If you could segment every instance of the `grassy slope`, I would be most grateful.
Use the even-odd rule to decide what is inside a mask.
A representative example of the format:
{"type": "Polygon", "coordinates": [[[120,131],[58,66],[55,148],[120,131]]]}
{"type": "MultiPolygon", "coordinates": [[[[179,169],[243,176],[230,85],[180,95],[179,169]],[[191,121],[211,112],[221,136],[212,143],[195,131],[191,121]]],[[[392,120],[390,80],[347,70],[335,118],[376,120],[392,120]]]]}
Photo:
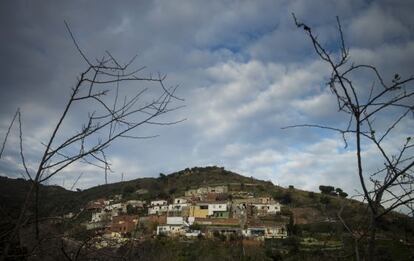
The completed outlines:
{"type": "MultiPolygon", "coordinates": [[[[351,224],[359,222],[367,217],[364,204],[357,201],[328,196],[292,188],[289,189],[275,186],[270,182],[255,179],[250,177],[246,177],[219,167],[208,167],[200,168],[196,167],[172,173],[168,175],[161,175],[157,178],[144,178],[93,187],[80,192],[68,191],[58,186],[41,186],[41,194],[42,209],[46,215],[54,215],[78,210],[91,200],[104,197],[108,198],[116,194],[123,194],[127,198],[139,198],[148,200],[158,198],[169,198],[183,195],[187,189],[208,185],[230,185],[230,189],[240,189],[247,190],[258,196],[270,195],[291,208],[311,208],[323,218],[335,218],[342,204],[346,206],[343,213],[344,218],[351,224]],[[133,192],[139,189],[146,189],[149,193],[142,195],[138,195],[133,192]],[[323,198],[328,198],[329,203],[321,203],[323,198]]],[[[29,187],[29,182],[19,179],[12,179],[0,177],[0,204],[2,212],[11,213],[17,213],[29,187]]],[[[400,231],[402,224],[393,221],[403,216],[395,213],[383,221],[385,231],[389,226],[400,231]]]]}

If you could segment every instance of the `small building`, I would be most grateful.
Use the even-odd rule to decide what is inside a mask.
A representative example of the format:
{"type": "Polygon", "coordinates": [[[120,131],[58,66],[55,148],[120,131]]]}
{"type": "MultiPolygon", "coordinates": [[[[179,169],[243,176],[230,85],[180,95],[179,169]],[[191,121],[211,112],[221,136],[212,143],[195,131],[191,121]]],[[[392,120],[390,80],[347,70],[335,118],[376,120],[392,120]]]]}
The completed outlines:
{"type": "Polygon", "coordinates": [[[111,211],[111,216],[113,217],[128,213],[127,212],[127,207],[125,203],[114,203],[116,204],[112,204],[105,207],[106,210],[111,211]]]}
{"type": "Polygon", "coordinates": [[[169,211],[174,212],[180,212],[185,208],[189,206],[188,202],[186,198],[175,198],[174,201],[174,203],[169,205],[168,208],[169,211]]]}
{"type": "Polygon", "coordinates": [[[150,207],[148,207],[148,214],[151,215],[157,215],[162,214],[168,212],[168,202],[165,200],[156,200],[150,202],[150,207]]]}
{"type": "Polygon", "coordinates": [[[207,203],[196,203],[196,204],[189,207],[189,216],[191,217],[200,218],[204,218],[208,217],[209,213],[209,204],[207,203]]]}
{"type": "Polygon", "coordinates": [[[243,230],[243,236],[250,238],[252,237],[257,238],[261,240],[263,240],[265,236],[266,231],[265,227],[248,227],[247,229],[243,230]]]}
{"type": "Polygon", "coordinates": [[[109,199],[104,201],[105,206],[107,206],[113,203],[115,201],[113,199],[109,199]]]}
{"type": "Polygon", "coordinates": [[[222,235],[227,237],[234,236],[242,236],[242,230],[240,227],[226,226],[210,226],[208,227],[207,228],[207,234],[209,237],[213,237],[217,235],[222,235]]]}
{"type": "Polygon", "coordinates": [[[209,216],[213,216],[218,212],[228,212],[228,206],[227,202],[213,202],[208,204],[208,214],[209,216]]]}
{"type": "Polygon", "coordinates": [[[213,213],[214,214],[209,217],[213,218],[229,218],[230,216],[230,212],[228,211],[216,211],[213,213]]]}
{"type": "Polygon", "coordinates": [[[105,206],[105,199],[101,198],[93,201],[88,202],[86,206],[86,210],[98,211],[99,210],[103,209],[105,206]]]}
{"type": "Polygon", "coordinates": [[[101,229],[105,229],[107,226],[107,222],[86,222],[82,224],[85,226],[86,230],[92,230],[101,229]]]}
{"type": "Polygon", "coordinates": [[[163,206],[168,204],[169,203],[165,200],[155,200],[150,202],[150,206],[163,206]]]}
{"type": "Polygon", "coordinates": [[[228,186],[203,186],[205,187],[200,187],[196,189],[190,189],[185,192],[185,196],[195,196],[202,195],[210,193],[227,193],[228,191],[228,186]]]}
{"type": "Polygon", "coordinates": [[[236,218],[240,218],[240,219],[244,217],[245,217],[246,212],[246,208],[242,205],[240,205],[232,204],[231,213],[232,213],[232,217],[236,218]]]}
{"type": "Polygon", "coordinates": [[[260,198],[256,198],[256,202],[260,204],[272,204],[276,202],[270,197],[258,197],[260,198]]]}
{"type": "Polygon", "coordinates": [[[260,240],[275,238],[283,239],[287,237],[287,231],[286,224],[268,224],[266,225],[250,226],[242,232],[245,237],[251,238],[254,238],[260,240]]]}
{"type": "Polygon", "coordinates": [[[228,186],[216,186],[212,187],[208,187],[208,193],[227,193],[228,191],[228,186]]]}
{"type": "Polygon", "coordinates": [[[130,233],[134,231],[138,222],[138,216],[134,215],[122,215],[114,217],[113,217],[110,228],[110,230],[113,236],[116,236],[116,234],[124,235],[128,233],[130,233]]]}
{"type": "Polygon", "coordinates": [[[156,234],[159,235],[172,236],[176,236],[185,235],[186,231],[186,227],[182,225],[158,225],[157,228],[156,234]]]}
{"type": "Polygon", "coordinates": [[[140,200],[128,200],[126,203],[126,205],[130,205],[135,208],[143,208],[145,204],[145,202],[140,200]]]}
{"type": "Polygon", "coordinates": [[[265,238],[278,238],[282,239],[287,238],[288,234],[287,233],[287,229],[285,225],[278,225],[280,226],[276,226],[266,227],[265,238]]]}
{"type": "Polygon", "coordinates": [[[166,221],[167,223],[167,225],[184,225],[188,226],[187,222],[185,221],[183,217],[179,216],[175,216],[173,217],[167,217],[166,221]]]}
{"type": "Polygon", "coordinates": [[[168,212],[168,205],[163,205],[161,206],[158,205],[154,206],[150,206],[148,209],[148,215],[158,215],[163,214],[168,212]]]}
{"type": "Polygon", "coordinates": [[[177,198],[175,198],[173,203],[176,204],[183,204],[188,203],[188,202],[187,198],[181,197],[177,198]]]}
{"type": "Polygon", "coordinates": [[[257,214],[259,215],[276,214],[280,212],[281,210],[281,205],[278,203],[260,203],[258,204],[253,204],[253,205],[257,210],[257,214]]]}
{"type": "Polygon", "coordinates": [[[110,221],[112,216],[110,211],[103,209],[98,210],[100,211],[96,211],[92,212],[91,222],[93,223],[102,222],[108,222],[110,221]]]}

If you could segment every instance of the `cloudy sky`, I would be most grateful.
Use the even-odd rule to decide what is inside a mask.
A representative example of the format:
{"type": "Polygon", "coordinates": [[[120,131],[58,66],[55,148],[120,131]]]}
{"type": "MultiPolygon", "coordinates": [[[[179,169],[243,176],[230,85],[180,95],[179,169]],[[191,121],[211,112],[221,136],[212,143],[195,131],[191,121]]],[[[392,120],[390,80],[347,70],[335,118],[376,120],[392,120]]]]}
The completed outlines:
{"type": "MultiPolygon", "coordinates": [[[[304,123],[314,123],[338,126],[346,124],[347,118],[337,112],[336,101],[325,84],[330,74],[329,68],[314,54],[310,41],[303,32],[295,27],[291,13],[312,26],[321,41],[334,53],[338,51],[336,16],[340,17],[352,61],[376,65],[388,83],[397,71],[402,77],[412,75],[414,66],[414,4],[410,1],[281,1],[121,1],[41,1],[1,1],[0,6],[0,90],[0,138],[4,138],[8,125],[18,107],[22,112],[25,152],[31,170],[35,168],[43,146],[63,109],[77,78],[88,66],[76,50],[64,25],[67,21],[86,55],[91,58],[100,58],[107,50],[123,62],[138,54],[135,66],[146,66],[143,76],[158,72],[167,73],[167,85],[180,85],[176,94],[185,99],[185,108],[167,115],[170,121],[186,118],[184,122],[171,126],[143,126],[137,133],[161,135],[157,138],[145,140],[119,140],[106,152],[114,170],[109,177],[109,182],[120,181],[122,172],[125,179],[153,176],[195,166],[217,165],[244,175],[271,181],[282,186],[292,185],[306,190],[317,190],[320,184],[328,184],[341,187],[350,194],[359,187],[355,169],[355,153],[352,145],[345,149],[341,136],[327,131],[304,129],[280,129],[285,126],[304,123]]],[[[70,188],[79,173],[83,174],[76,187],[85,188],[104,183],[103,170],[75,163],[49,182],[70,188]]],[[[17,154],[18,129],[14,127],[0,163],[0,174],[12,177],[20,177],[23,170],[17,154]]],[[[71,112],[59,137],[65,138],[88,110],[88,106],[71,112]]],[[[412,133],[413,122],[408,121],[395,131],[395,141],[412,133]]],[[[368,146],[363,148],[367,166],[376,168],[375,152],[368,146]]],[[[373,79],[361,77],[359,88],[369,88],[373,79]]]]}

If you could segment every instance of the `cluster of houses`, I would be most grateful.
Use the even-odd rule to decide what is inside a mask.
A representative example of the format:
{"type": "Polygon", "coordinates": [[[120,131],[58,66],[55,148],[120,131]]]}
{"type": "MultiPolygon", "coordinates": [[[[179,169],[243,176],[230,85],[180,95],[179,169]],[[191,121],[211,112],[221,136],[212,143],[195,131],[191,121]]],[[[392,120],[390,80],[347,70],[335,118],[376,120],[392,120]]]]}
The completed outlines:
{"type": "Polygon", "coordinates": [[[241,196],[230,193],[227,186],[206,186],[186,191],[184,196],[175,198],[170,201],[161,199],[148,202],[137,200],[122,201],[120,196],[112,200],[100,199],[90,202],[86,209],[92,212],[91,220],[85,224],[88,229],[102,229],[108,237],[121,238],[132,236],[140,229],[145,231],[149,234],[155,234],[160,236],[179,237],[217,236],[218,235],[228,237],[232,236],[250,238],[262,240],[268,238],[283,238],[287,237],[286,225],[289,220],[280,215],[281,205],[269,197],[254,197],[248,194],[241,196]]]}

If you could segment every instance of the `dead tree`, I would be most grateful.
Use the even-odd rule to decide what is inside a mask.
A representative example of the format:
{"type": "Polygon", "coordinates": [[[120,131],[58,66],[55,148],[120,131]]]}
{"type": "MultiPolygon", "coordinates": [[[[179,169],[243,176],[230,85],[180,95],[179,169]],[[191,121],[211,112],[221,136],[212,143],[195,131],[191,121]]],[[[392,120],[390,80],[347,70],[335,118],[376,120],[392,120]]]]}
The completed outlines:
{"type": "Polygon", "coordinates": [[[337,17],[339,37],[339,52],[331,52],[321,44],[311,27],[297,20],[293,13],[294,21],[297,27],[303,29],[311,41],[314,50],[318,57],[329,65],[332,72],[327,85],[336,99],[339,111],[346,115],[348,123],[346,127],[328,126],[313,124],[305,124],[286,127],[304,127],[319,128],[333,131],[341,134],[347,147],[349,138],[353,141],[356,154],[357,166],[357,176],[362,188],[361,196],[367,204],[369,214],[368,243],[366,251],[369,260],[373,260],[375,256],[376,238],[378,223],[383,217],[393,211],[404,208],[413,214],[413,192],[414,178],[413,174],[414,158],[413,150],[414,144],[411,136],[400,138],[395,129],[405,121],[410,120],[408,116],[414,114],[414,92],[412,84],[414,76],[404,78],[397,74],[393,75],[391,80],[387,82],[375,66],[367,64],[349,64],[349,50],[345,44],[344,36],[340,22],[337,17]],[[365,159],[364,148],[374,146],[381,163],[374,172],[364,167],[365,159]],[[364,73],[372,78],[372,84],[366,86],[357,80],[357,73],[364,73]]]}
{"type": "Polygon", "coordinates": [[[20,150],[21,159],[26,177],[32,184],[27,194],[19,216],[5,246],[1,260],[7,258],[11,243],[16,237],[26,217],[26,213],[29,207],[29,203],[34,197],[34,213],[36,222],[36,238],[39,239],[39,228],[38,224],[39,216],[39,185],[55,176],[74,163],[79,163],[89,164],[102,169],[105,174],[105,182],[107,182],[107,173],[110,169],[110,163],[106,156],[106,151],[116,139],[148,139],[156,136],[144,136],[136,135],[133,131],[146,125],[173,125],[183,120],[167,121],[163,120],[163,116],[182,107],[182,99],[176,96],[177,86],[167,88],[164,83],[165,75],[139,76],[143,73],[144,67],[133,69],[131,68],[136,56],[125,64],[121,64],[109,51],[100,59],[92,60],[87,57],[79,46],[67,23],[67,29],[77,50],[85,62],[87,67],[79,76],[64,107],[62,112],[47,141],[44,145],[44,151],[37,167],[33,170],[27,166],[23,149],[23,133],[20,110],[17,111],[8,130],[1,149],[0,159],[12,126],[17,121],[19,126],[20,150]],[[70,133],[62,128],[75,109],[81,112],[84,121],[81,128],[70,133]],[[121,96],[122,88],[132,88],[134,93],[121,96]],[[137,82],[148,87],[136,86],[137,82]],[[131,86],[120,86],[127,82],[131,86]]]}

